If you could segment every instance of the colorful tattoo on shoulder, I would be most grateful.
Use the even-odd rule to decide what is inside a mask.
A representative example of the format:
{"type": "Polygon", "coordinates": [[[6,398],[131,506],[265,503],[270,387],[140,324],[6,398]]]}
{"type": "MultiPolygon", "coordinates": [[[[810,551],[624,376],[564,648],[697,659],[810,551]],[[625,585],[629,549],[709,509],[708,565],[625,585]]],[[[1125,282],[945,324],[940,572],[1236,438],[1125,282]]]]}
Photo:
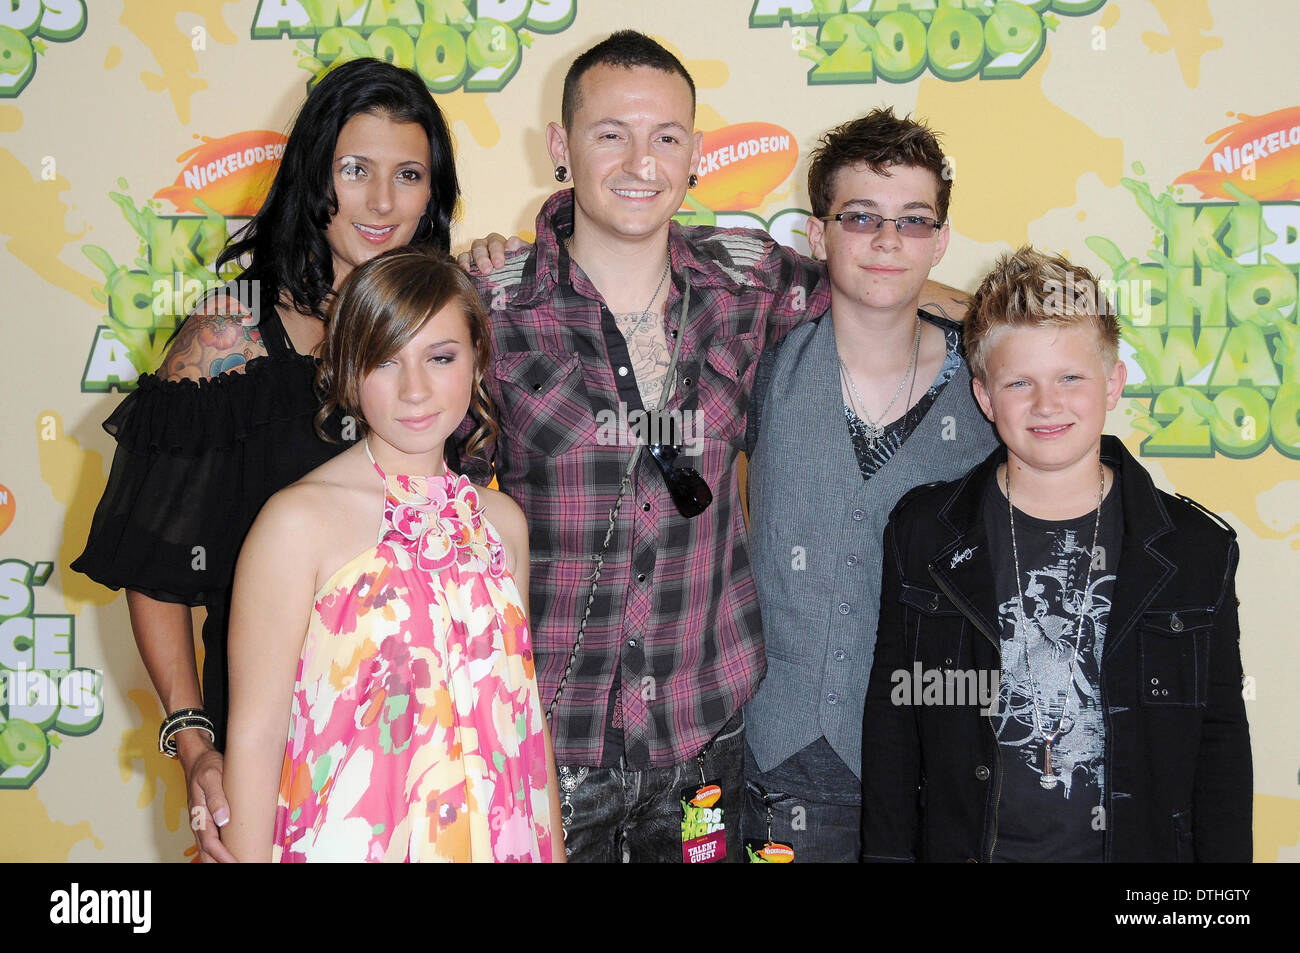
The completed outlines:
{"type": "Polygon", "coordinates": [[[247,363],[247,354],[242,354],[232,353],[211,362],[207,376],[211,377],[215,377],[225,372],[242,366],[247,363]]]}
{"type": "Polygon", "coordinates": [[[174,341],[160,370],[161,377],[172,380],[187,378],[196,380],[208,377],[215,377],[228,371],[241,370],[246,363],[265,353],[260,330],[256,325],[245,325],[238,316],[221,314],[193,314],[174,341]]]}

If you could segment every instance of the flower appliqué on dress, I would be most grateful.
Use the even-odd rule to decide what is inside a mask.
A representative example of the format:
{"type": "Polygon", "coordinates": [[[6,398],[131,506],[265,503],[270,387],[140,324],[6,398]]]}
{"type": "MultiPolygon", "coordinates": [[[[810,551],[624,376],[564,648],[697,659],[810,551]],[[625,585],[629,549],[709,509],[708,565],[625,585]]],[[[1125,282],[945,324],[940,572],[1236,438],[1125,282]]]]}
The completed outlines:
{"type": "Polygon", "coordinates": [[[397,545],[414,555],[418,568],[433,574],[455,563],[500,577],[505,569],[505,553],[500,537],[485,517],[477,490],[467,476],[448,473],[443,476],[414,477],[396,476],[387,478],[395,495],[404,501],[392,506],[389,516],[390,529],[382,541],[397,545]]]}

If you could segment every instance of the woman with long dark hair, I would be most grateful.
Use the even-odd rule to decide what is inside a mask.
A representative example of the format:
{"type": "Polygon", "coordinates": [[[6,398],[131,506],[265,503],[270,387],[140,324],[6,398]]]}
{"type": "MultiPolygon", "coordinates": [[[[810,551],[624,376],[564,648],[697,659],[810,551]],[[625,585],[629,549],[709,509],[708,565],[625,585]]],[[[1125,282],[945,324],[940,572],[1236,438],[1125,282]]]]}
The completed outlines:
{"type": "Polygon", "coordinates": [[[125,588],[134,636],[167,715],[160,729],[160,748],[182,761],[201,860],[233,860],[216,833],[230,819],[222,782],[227,686],[226,645],[231,589],[237,554],[254,518],[267,498],[347,447],[356,425],[338,413],[324,423],[325,440],[312,425],[321,403],[313,385],[331,299],[353,268],[387,250],[413,243],[446,252],[459,189],[448,128],[427,89],[414,73],[371,58],[346,62],[327,73],[312,90],[293,124],[277,174],[262,208],[219,256],[218,271],[230,262],[246,263],[236,294],[208,297],[179,327],[157,372],[144,375],[103,426],[119,441],[108,484],[95,514],[86,550],[71,567],[112,588],[125,588]],[[194,651],[190,608],[206,606],[202,691],[194,651]]]}

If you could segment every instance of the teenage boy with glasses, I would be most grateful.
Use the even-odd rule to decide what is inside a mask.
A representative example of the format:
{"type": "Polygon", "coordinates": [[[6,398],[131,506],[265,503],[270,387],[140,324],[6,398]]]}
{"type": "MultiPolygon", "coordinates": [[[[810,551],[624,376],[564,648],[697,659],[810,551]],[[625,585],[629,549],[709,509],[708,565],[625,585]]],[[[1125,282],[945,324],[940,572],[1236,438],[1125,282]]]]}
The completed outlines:
{"type": "Polygon", "coordinates": [[[829,313],[795,330],[762,356],[750,412],[748,439],[751,552],[762,612],[768,675],[746,708],[745,837],[792,846],[796,861],[856,861],[859,855],[863,707],[876,637],[883,528],[896,500],[919,483],[955,478],[987,455],[996,442],[971,395],[970,375],[960,352],[961,325],[918,308],[929,271],[941,260],[949,240],[947,213],[952,184],[938,140],[924,125],[881,108],[829,132],[810,162],[808,235],[815,257],[826,261],[831,287],[829,313]]]}

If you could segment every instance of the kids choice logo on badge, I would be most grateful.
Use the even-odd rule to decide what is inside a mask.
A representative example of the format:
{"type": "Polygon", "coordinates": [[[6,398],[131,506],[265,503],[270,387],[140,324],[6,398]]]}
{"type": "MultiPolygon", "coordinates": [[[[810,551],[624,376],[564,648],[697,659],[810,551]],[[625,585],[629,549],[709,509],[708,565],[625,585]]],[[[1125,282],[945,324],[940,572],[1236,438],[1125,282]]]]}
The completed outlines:
{"type": "Polygon", "coordinates": [[[251,30],[252,39],[298,38],[299,65],[312,73],[311,85],[331,68],[352,59],[372,57],[415,71],[433,93],[446,93],[463,87],[467,92],[496,92],[504,88],[519,69],[523,49],[532,45],[535,34],[555,34],[567,28],[574,20],[578,0],[367,0],[259,0],[251,30]]]}
{"type": "MultiPolygon", "coordinates": [[[[220,138],[199,137],[201,144],[177,156],[181,168],[173,184],[157,191],[152,201],[138,208],[128,193],[126,180],[117,180],[121,192],[109,193],[139,241],[133,264],[119,264],[106,249],[89,244],[82,251],[104,274],[104,285],[93,293],[106,308],[91,344],[81,382],[82,392],[133,391],[139,374],[158,368],[173,330],[202,298],[236,278],[239,269],[230,267],[218,275],[215,262],[231,234],[262,206],[287,142],[282,134],[266,131],[247,131],[220,138]],[[166,214],[164,200],[177,211],[188,215],[166,214]]],[[[250,308],[249,323],[256,323],[257,294],[242,294],[250,308]]]]}
{"type": "Polygon", "coordinates": [[[943,80],[1011,79],[1023,76],[1042,54],[1048,33],[1060,27],[1060,15],[1079,17],[1099,10],[1107,0],[1036,0],[1024,3],[1006,0],[760,0],[755,0],[749,19],[750,28],[790,27],[792,49],[814,64],[808,74],[808,84],[872,83],[881,80],[897,83],[909,82],[928,70],[943,80]]]}
{"type": "Polygon", "coordinates": [[[1271,446],[1287,457],[1300,460],[1300,327],[1296,314],[1300,291],[1300,107],[1258,116],[1239,116],[1237,123],[1208,137],[1214,148],[1200,168],[1176,180],[1199,190],[1202,198],[1225,198],[1226,202],[1184,202],[1176,199],[1173,186],[1157,197],[1147,184],[1131,177],[1121,180],[1157,232],[1145,262],[1127,255],[1111,240],[1094,236],[1085,242],[1110,268],[1118,286],[1146,288],[1144,294],[1120,296],[1116,309],[1121,323],[1122,351],[1130,371],[1124,395],[1136,398],[1134,427],[1149,434],[1142,444],[1143,455],[1186,457],[1252,457],[1271,446]]]}
{"type": "Polygon", "coordinates": [[[48,49],[48,42],[69,42],[81,36],[87,24],[87,14],[84,0],[0,0],[0,98],[14,98],[21,94],[32,80],[36,71],[37,57],[43,57],[48,49]]]}
{"type": "Polygon", "coordinates": [[[60,747],[64,735],[79,736],[91,733],[100,725],[103,713],[103,673],[74,666],[74,617],[66,614],[43,614],[35,612],[36,590],[47,582],[54,566],[48,562],[29,563],[13,558],[0,561],[0,789],[29,788],[47,767],[52,749],[60,747]]]}

